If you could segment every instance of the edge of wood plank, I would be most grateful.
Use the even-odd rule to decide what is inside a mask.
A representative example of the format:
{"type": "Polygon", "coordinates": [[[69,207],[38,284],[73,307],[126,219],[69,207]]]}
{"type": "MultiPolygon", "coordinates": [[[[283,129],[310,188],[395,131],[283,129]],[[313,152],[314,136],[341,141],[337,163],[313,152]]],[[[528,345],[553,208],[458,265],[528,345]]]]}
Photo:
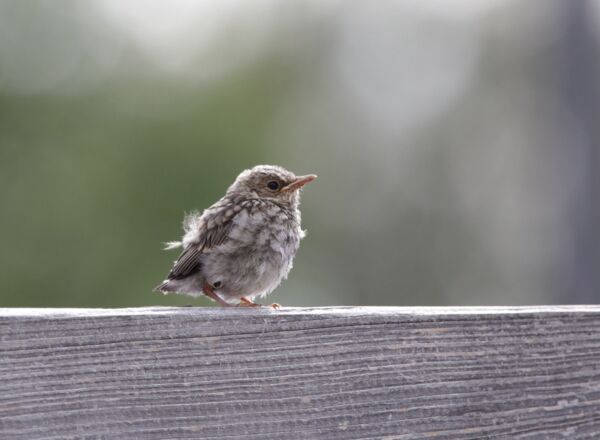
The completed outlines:
{"type": "Polygon", "coordinates": [[[170,315],[174,316],[199,315],[209,316],[258,315],[280,316],[293,315],[319,315],[342,316],[362,315],[405,316],[425,316],[496,315],[508,314],[512,315],[569,314],[580,313],[591,314],[600,314],[600,305],[541,305],[537,306],[442,306],[438,307],[428,306],[408,307],[386,306],[341,306],[319,307],[283,307],[277,311],[267,307],[259,308],[182,307],[165,307],[161,306],[149,307],[115,308],[0,308],[0,318],[20,317],[31,318],[108,317],[133,316],[170,315]]]}

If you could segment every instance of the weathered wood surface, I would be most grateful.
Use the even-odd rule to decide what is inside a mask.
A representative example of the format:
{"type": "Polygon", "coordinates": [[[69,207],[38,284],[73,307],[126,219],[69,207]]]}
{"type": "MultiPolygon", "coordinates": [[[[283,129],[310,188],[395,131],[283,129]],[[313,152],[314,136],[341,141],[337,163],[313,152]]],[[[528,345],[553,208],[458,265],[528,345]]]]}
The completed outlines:
{"type": "Polygon", "coordinates": [[[594,306],[518,308],[336,308],[267,310],[199,308],[94,309],[0,309],[0,438],[4,440],[71,439],[307,439],[600,439],[600,307],[594,306]]]}

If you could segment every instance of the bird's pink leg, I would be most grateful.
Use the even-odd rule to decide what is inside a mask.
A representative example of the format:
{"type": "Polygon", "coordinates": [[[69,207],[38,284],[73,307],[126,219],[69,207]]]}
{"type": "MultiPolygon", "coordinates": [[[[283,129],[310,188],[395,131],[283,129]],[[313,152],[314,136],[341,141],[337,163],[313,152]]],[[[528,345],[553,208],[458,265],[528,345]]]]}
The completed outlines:
{"type": "Polygon", "coordinates": [[[230,307],[233,305],[231,304],[230,304],[225,301],[215,293],[213,288],[209,283],[205,282],[204,281],[203,288],[203,293],[217,302],[222,306],[225,307],[230,307]]]}
{"type": "Polygon", "coordinates": [[[242,305],[250,307],[261,307],[261,305],[253,302],[247,298],[243,296],[239,298],[241,303],[240,305],[242,305]]]}

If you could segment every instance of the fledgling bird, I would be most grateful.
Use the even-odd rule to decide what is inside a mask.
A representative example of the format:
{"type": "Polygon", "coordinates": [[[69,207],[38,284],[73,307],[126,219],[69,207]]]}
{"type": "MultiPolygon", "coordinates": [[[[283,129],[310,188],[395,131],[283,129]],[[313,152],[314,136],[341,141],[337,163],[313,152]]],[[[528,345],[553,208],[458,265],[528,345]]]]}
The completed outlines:
{"type": "Polygon", "coordinates": [[[301,218],[299,207],[301,188],[316,179],[316,175],[297,176],[282,167],[270,165],[260,165],[242,172],[228,189],[224,197],[200,214],[193,213],[185,217],[183,225],[185,233],[181,241],[167,243],[167,249],[182,247],[182,252],[165,280],[154,290],[165,293],[181,293],[196,297],[204,294],[224,306],[238,305],[257,306],[254,299],[268,294],[274,290],[287,275],[292,267],[293,259],[305,234],[301,227],[301,218]]]}

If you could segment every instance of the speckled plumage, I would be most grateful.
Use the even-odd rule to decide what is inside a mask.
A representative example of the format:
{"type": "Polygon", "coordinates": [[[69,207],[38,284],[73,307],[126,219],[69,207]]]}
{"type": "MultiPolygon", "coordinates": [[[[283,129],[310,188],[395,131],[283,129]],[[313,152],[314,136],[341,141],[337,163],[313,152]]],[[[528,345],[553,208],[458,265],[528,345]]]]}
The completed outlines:
{"type": "Polygon", "coordinates": [[[269,165],[260,165],[242,172],[228,190],[224,197],[200,214],[194,212],[184,219],[185,233],[181,241],[169,243],[168,248],[183,246],[183,251],[165,280],[156,290],[165,293],[173,292],[197,296],[205,294],[225,305],[241,303],[253,306],[252,300],[272,292],[289,273],[300,242],[303,237],[299,207],[299,193],[302,186],[317,178],[313,175],[299,177],[280,167],[269,165]],[[275,191],[268,186],[274,186],[278,182],[279,188],[275,191]]]}

